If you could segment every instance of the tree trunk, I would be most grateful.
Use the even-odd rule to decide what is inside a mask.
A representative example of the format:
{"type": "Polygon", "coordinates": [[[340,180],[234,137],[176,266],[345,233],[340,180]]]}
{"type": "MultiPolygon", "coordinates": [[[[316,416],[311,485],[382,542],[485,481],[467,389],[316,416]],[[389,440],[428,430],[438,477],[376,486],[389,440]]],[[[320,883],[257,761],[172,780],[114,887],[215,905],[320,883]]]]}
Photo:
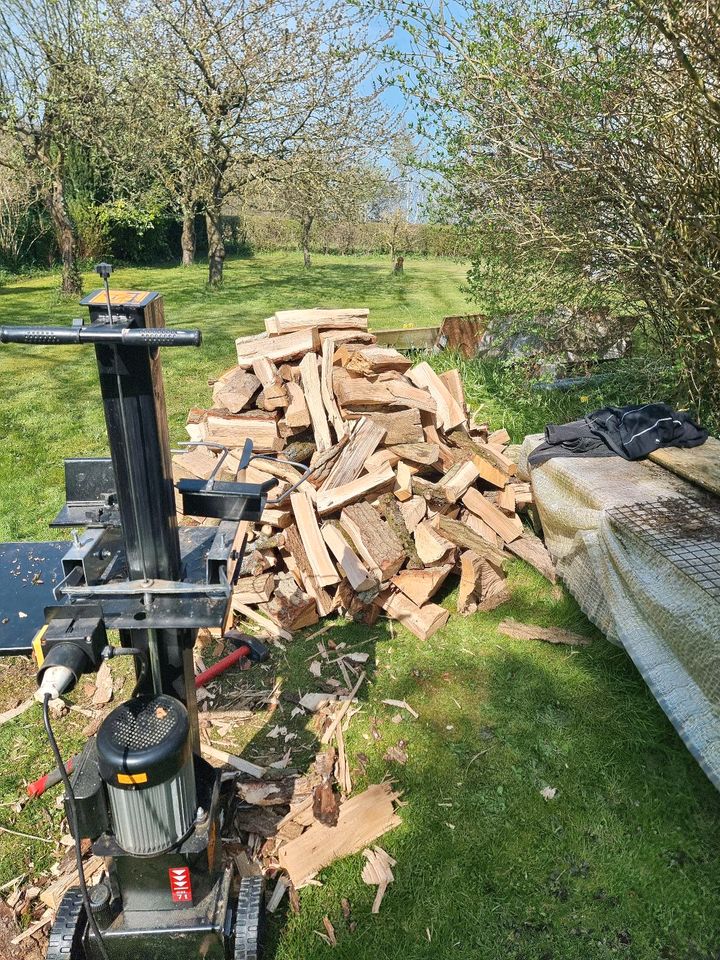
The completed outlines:
{"type": "Polygon", "coordinates": [[[195,207],[191,205],[183,207],[181,246],[182,252],[182,267],[188,267],[194,264],[196,249],[195,214],[195,207]]]}
{"type": "Polygon", "coordinates": [[[223,266],[226,253],[223,238],[223,229],[221,209],[221,199],[214,198],[207,207],[205,215],[208,239],[209,285],[215,287],[220,286],[223,281],[223,266]]]}
{"type": "Polygon", "coordinates": [[[64,186],[61,175],[55,175],[50,190],[47,196],[47,205],[53,224],[57,245],[60,253],[62,265],[62,281],[61,290],[64,295],[73,296],[79,295],[82,290],[82,283],[76,256],[77,245],[75,229],[67,209],[64,190],[64,186]]]}
{"type": "Polygon", "coordinates": [[[310,242],[310,235],[314,217],[307,214],[303,216],[301,223],[301,240],[304,264],[304,269],[310,269],[311,265],[310,242]]]}

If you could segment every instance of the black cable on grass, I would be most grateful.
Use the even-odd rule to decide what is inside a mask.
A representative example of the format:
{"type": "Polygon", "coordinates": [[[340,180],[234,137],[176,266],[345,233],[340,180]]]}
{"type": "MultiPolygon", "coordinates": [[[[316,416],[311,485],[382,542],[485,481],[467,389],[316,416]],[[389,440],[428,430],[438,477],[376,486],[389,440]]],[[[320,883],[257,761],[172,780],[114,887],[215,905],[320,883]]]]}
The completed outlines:
{"type": "Polygon", "coordinates": [[[71,832],[73,836],[79,883],[88,923],[96,938],[97,946],[103,960],[109,960],[102,936],[93,913],[89,894],[85,878],[78,822],[76,801],[70,780],[60,751],[52,729],[49,711],[50,695],[46,694],[43,701],[43,718],[45,730],[63,783],[68,804],[70,819],[71,832]]]}

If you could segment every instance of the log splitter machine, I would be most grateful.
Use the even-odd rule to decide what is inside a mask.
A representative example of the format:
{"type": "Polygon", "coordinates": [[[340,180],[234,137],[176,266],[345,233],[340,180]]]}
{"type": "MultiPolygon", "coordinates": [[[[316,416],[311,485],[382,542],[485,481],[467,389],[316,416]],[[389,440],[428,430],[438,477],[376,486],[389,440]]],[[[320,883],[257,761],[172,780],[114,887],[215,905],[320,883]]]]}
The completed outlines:
{"type": "MultiPolygon", "coordinates": [[[[78,858],[79,886],[70,890],[61,903],[49,939],[48,960],[250,960],[261,955],[263,879],[239,876],[223,860],[221,835],[232,801],[221,788],[221,774],[201,757],[192,652],[198,628],[223,625],[231,598],[233,571],[239,570],[243,547],[240,521],[258,521],[275,480],[258,485],[232,480],[181,480],[177,485],[186,515],[219,519],[218,526],[178,526],[159,347],[200,346],[201,331],[165,329],[162,297],[155,292],[110,291],[108,263],[95,267],[105,285],[80,301],[89,307],[89,321],[56,328],[11,326],[0,329],[0,342],[20,344],[94,344],[111,457],[65,460],[66,504],[51,525],[84,528],[72,541],[0,544],[0,654],[36,653],[45,727],[65,788],[65,807],[78,858]],[[49,703],[73,688],[81,675],[97,670],[104,659],[122,654],[135,657],[136,686],[130,699],[113,709],[67,775],[52,729],[49,703]],[[106,860],[102,880],[88,889],[82,872],[81,840],[90,839],[94,854],[106,860]],[[108,630],[119,632],[119,645],[108,644],[108,630]]],[[[239,463],[242,469],[254,455],[247,442],[239,463]]],[[[250,651],[250,659],[263,659],[267,654],[260,644],[250,651]]]]}

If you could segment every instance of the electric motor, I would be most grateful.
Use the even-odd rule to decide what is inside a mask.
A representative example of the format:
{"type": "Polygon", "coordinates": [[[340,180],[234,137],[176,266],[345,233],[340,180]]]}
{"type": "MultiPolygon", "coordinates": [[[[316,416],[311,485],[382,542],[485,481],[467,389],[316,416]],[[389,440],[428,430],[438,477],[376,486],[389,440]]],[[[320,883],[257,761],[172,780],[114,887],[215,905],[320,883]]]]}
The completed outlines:
{"type": "Polygon", "coordinates": [[[166,851],[181,841],[189,832],[195,819],[197,803],[189,720],[186,708],[178,699],[164,695],[136,697],[119,706],[108,715],[98,732],[97,743],[100,775],[107,786],[113,831],[120,846],[130,854],[151,855],[166,851]]]}

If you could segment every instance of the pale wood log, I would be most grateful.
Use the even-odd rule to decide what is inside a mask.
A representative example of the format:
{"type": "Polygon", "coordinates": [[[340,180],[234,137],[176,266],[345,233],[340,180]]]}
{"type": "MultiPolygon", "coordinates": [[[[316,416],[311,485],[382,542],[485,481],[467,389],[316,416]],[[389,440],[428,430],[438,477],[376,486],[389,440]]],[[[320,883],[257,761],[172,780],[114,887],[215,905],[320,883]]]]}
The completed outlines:
{"type": "Polygon", "coordinates": [[[465,413],[465,404],[463,386],[459,371],[455,368],[442,373],[440,377],[443,383],[461,410],[465,413]]]}
{"type": "Polygon", "coordinates": [[[377,602],[387,615],[397,620],[411,632],[421,640],[427,640],[446,624],[449,618],[449,611],[438,605],[429,603],[421,608],[400,592],[390,591],[379,598],[377,602]]]}
{"type": "Polygon", "coordinates": [[[294,430],[300,430],[311,426],[311,417],[305,399],[304,393],[301,386],[293,381],[286,382],[286,388],[289,400],[283,419],[288,426],[294,430]]]}
{"type": "Polygon", "coordinates": [[[335,399],[333,385],[333,357],[336,343],[331,339],[326,339],[322,345],[322,354],[320,380],[321,384],[321,394],[327,414],[335,432],[337,440],[343,439],[347,434],[347,427],[338,409],[335,399]]]}
{"type": "Polygon", "coordinates": [[[339,329],[368,330],[369,308],[357,308],[343,308],[323,309],[317,308],[279,311],[265,321],[266,330],[270,335],[275,336],[303,329],[307,327],[315,327],[319,330],[324,330],[330,328],[339,329]]]}
{"type": "Polygon", "coordinates": [[[508,601],[511,597],[502,568],[479,556],[473,550],[467,550],[460,557],[461,572],[458,599],[458,612],[465,616],[479,611],[488,612],[508,601]]]}
{"type": "Polygon", "coordinates": [[[393,492],[396,499],[402,502],[412,499],[413,495],[412,482],[413,475],[417,470],[417,468],[411,468],[405,461],[400,461],[397,465],[393,492]]]}
{"type": "Polygon", "coordinates": [[[176,481],[183,479],[208,479],[213,470],[217,464],[217,457],[206,447],[190,447],[184,453],[174,455],[172,459],[173,476],[176,481]]]}
{"type": "Polygon", "coordinates": [[[469,510],[463,509],[459,518],[464,524],[493,546],[502,550],[503,545],[503,541],[487,523],[469,510]]]}
{"type": "Polygon", "coordinates": [[[395,474],[391,467],[386,465],[373,474],[365,474],[350,482],[333,488],[329,490],[321,489],[317,496],[317,511],[322,516],[326,516],[382,490],[395,482],[395,474]]]}
{"type": "Polygon", "coordinates": [[[379,469],[386,464],[392,467],[396,466],[400,460],[400,457],[390,449],[382,449],[377,451],[368,458],[364,466],[368,472],[373,472],[379,469]]]}
{"type": "Polygon", "coordinates": [[[516,503],[514,485],[508,484],[500,491],[497,498],[496,505],[502,512],[511,517],[515,517],[516,503]]]}
{"type": "Polygon", "coordinates": [[[238,603],[249,604],[266,602],[271,599],[275,581],[274,576],[270,573],[255,576],[240,578],[233,587],[233,597],[238,603]]]}
{"type": "Polygon", "coordinates": [[[305,399],[310,414],[317,451],[323,452],[332,448],[332,440],[322,397],[317,356],[313,353],[307,353],[303,358],[300,364],[300,370],[305,399]]]}
{"type": "Polygon", "coordinates": [[[354,591],[361,592],[373,589],[378,585],[377,579],[372,576],[354,552],[341,532],[334,524],[329,523],[324,525],[321,532],[324,540],[341,568],[350,585],[354,591]]]}
{"type": "Polygon", "coordinates": [[[393,400],[386,384],[380,384],[361,378],[343,378],[335,376],[334,381],[335,390],[338,401],[343,409],[347,411],[358,412],[381,409],[389,407],[393,400]]]}
{"type": "Polygon", "coordinates": [[[227,409],[230,413],[238,413],[247,406],[260,388],[260,383],[256,376],[241,367],[236,366],[219,378],[213,386],[213,404],[218,407],[227,409]]]}
{"type": "Polygon", "coordinates": [[[502,538],[505,543],[511,543],[523,534],[523,523],[518,517],[509,518],[490,502],[477,490],[470,488],[461,499],[464,505],[488,524],[502,538]]]}
{"type": "Polygon", "coordinates": [[[436,401],[437,405],[437,415],[438,421],[445,431],[449,431],[465,423],[466,419],[464,411],[454,398],[438,375],[434,372],[427,362],[422,362],[408,371],[407,377],[418,387],[427,389],[436,401]]]}
{"type": "Polygon", "coordinates": [[[386,431],[384,442],[388,447],[399,444],[422,442],[424,438],[420,412],[417,408],[413,408],[385,414],[377,412],[373,412],[368,415],[372,420],[386,431]]]}
{"type": "Polygon", "coordinates": [[[422,607],[436,594],[453,569],[453,564],[449,563],[419,570],[404,570],[395,575],[391,582],[418,606],[422,607]]]}
{"type": "Polygon", "coordinates": [[[437,483],[437,486],[442,492],[446,500],[450,503],[454,503],[463,496],[477,479],[479,475],[476,467],[472,461],[455,464],[437,483]]]}
{"type": "Polygon", "coordinates": [[[374,376],[386,371],[396,371],[402,373],[412,366],[412,361],[395,349],[373,346],[354,352],[346,364],[347,369],[365,376],[374,376]]]}
{"type": "Polygon", "coordinates": [[[413,407],[422,411],[426,411],[434,416],[437,414],[437,402],[428,390],[416,387],[404,381],[393,380],[384,384],[393,398],[392,407],[413,407]]]}
{"type": "Polygon", "coordinates": [[[420,497],[413,496],[410,500],[400,503],[399,509],[408,532],[412,534],[420,522],[425,518],[427,510],[427,505],[424,499],[420,497]]]}
{"type": "Polygon", "coordinates": [[[259,357],[253,361],[253,372],[262,385],[262,392],[258,401],[258,406],[270,411],[286,407],[290,401],[284,382],[272,360],[266,357],[259,357]]]}
{"type": "Polygon", "coordinates": [[[233,604],[233,608],[236,613],[241,616],[256,623],[268,635],[283,640],[288,641],[292,640],[292,634],[281,628],[270,619],[248,605],[239,602],[233,604]]]}
{"type": "Polygon", "coordinates": [[[347,329],[331,328],[326,330],[320,331],[319,337],[321,346],[326,339],[332,339],[337,344],[344,345],[349,348],[355,345],[361,347],[377,343],[377,339],[375,335],[365,330],[357,329],[347,329]]]}
{"type": "Polygon", "coordinates": [[[340,522],[342,529],[347,533],[359,554],[370,570],[380,581],[386,580],[398,571],[406,560],[406,554],[400,540],[367,501],[347,506],[341,513],[340,522]]]}
{"type": "Polygon", "coordinates": [[[509,432],[504,428],[493,431],[487,438],[487,443],[491,445],[504,446],[510,443],[511,438],[509,432]]]}
{"type": "Polygon", "coordinates": [[[305,493],[297,492],[292,494],[290,498],[297,525],[298,531],[311,566],[317,578],[317,586],[326,587],[340,582],[340,578],[329,555],[320,531],[312,502],[305,493]]]}
{"type": "Polygon", "coordinates": [[[324,586],[318,582],[318,577],[307,554],[297,527],[292,524],[285,532],[285,544],[287,549],[286,562],[289,569],[294,565],[293,573],[299,586],[302,586],[315,601],[320,616],[328,616],[333,609],[333,599],[324,586]]]}
{"type": "Polygon", "coordinates": [[[557,581],[557,574],[554,563],[547,549],[540,539],[524,531],[523,536],[507,545],[508,550],[532,566],[553,584],[557,581]]]}
{"type": "Polygon", "coordinates": [[[357,422],[348,442],[337,459],[322,486],[322,491],[327,491],[355,480],[366,466],[371,473],[375,468],[370,466],[369,459],[385,436],[385,430],[371,420],[364,418],[357,422]]]}
{"type": "Polygon", "coordinates": [[[437,531],[429,520],[422,520],[415,528],[413,533],[416,549],[421,561],[426,565],[434,565],[445,561],[448,556],[454,552],[454,544],[437,531]]]}
{"type": "Polygon", "coordinates": [[[255,360],[262,357],[275,361],[285,361],[302,356],[310,352],[318,352],[320,348],[320,343],[317,327],[310,327],[294,332],[272,338],[265,334],[253,337],[241,337],[236,340],[236,346],[238,365],[247,368],[251,367],[255,360]]]}
{"type": "Polygon", "coordinates": [[[490,484],[500,489],[504,488],[508,482],[508,474],[481,456],[475,455],[472,460],[478,472],[480,478],[490,484]]]}
{"type": "Polygon", "coordinates": [[[205,440],[229,447],[242,447],[247,439],[251,440],[255,449],[262,452],[277,451],[283,445],[277,429],[277,421],[274,414],[261,411],[250,411],[234,414],[226,413],[219,416],[217,411],[207,411],[205,440]]]}
{"type": "Polygon", "coordinates": [[[392,446],[389,450],[403,460],[424,466],[432,466],[437,463],[439,456],[439,445],[425,442],[417,442],[415,443],[405,443],[392,446]]]}

